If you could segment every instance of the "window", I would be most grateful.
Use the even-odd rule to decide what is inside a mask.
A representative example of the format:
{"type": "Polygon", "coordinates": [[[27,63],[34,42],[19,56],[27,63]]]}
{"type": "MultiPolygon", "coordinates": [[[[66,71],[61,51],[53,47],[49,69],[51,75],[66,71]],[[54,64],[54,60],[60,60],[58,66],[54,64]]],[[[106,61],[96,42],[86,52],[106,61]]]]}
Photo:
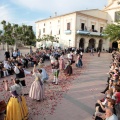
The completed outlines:
{"type": "Polygon", "coordinates": [[[51,25],[51,22],[50,23],[51,25]]]}
{"type": "Polygon", "coordinates": [[[45,22],[44,25],[45,27],[45,22]]]}
{"type": "Polygon", "coordinates": [[[84,30],[85,26],[85,24],[83,23],[81,23],[81,30],[84,30]]]}
{"type": "Polygon", "coordinates": [[[100,27],[100,33],[104,32],[103,31],[103,27],[100,27]]]}
{"type": "Polygon", "coordinates": [[[96,25],[92,25],[92,30],[94,33],[95,26],[96,25]]]}
{"type": "Polygon", "coordinates": [[[67,23],[67,30],[70,30],[70,23],[67,23]]]}
{"type": "Polygon", "coordinates": [[[115,22],[118,22],[120,19],[120,11],[116,11],[118,12],[115,12],[115,22]]]}
{"type": "Polygon", "coordinates": [[[43,33],[45,33],[45,28],[43,28],[43,33]]]}

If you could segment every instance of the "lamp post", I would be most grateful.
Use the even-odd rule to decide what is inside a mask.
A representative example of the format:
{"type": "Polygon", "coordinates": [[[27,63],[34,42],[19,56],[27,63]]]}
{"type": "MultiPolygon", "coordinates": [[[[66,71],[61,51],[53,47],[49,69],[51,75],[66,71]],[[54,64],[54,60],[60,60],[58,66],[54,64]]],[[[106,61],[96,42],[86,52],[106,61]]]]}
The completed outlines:
{"type": "Polygon", "coordinates": [[[71,40],[69,38],[69,48],[70,46],[70,42],[71,40]]]}

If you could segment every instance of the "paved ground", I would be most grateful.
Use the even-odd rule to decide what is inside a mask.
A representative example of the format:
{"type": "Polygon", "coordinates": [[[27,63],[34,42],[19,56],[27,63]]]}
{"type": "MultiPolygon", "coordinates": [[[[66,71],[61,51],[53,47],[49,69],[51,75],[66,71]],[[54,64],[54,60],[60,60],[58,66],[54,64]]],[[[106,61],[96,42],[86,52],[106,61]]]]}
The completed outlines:
{"type": "Polygon", "coordinates": [[[81,72],[80,76],[75,80],[72,83],[72,85],[70,89],[64,96],[61,102],[56,108],[56,110],[54,114],[52,115],[48,115],[46,118],[46,120],[92,120],[92,114],[93,114],[95,110],[94,106],[97,99],[101,98],[104,96],[99,92],[101,91],[105,88],[106,84],[107,76],[109,75],[105,74],[108,72],[110,63],[111,57],[109,53],[103,53],[99,59],[97,56],[98,55],[93,56],[89,56],[89,54],[85,54],[84,56],[88,56],[85,58],[87,58],[86,62],[87,62],[85,70],[81,72]]]}
{"type": "MultiPolygon", "coordinates": [[[[49,73],[50,77],[50,81],[45,85],[46,87],[46,91],[47,99],[45,102],[39,103],[33,101],[28,97],[26,97],[27,102],[30,114],[29,116],[30,116],[29,120],[92,120],[92,114],[94,113],[95,109],[94,107],[96,100],[101,98],[104,96],[99,92],[101,91],[105,88],[106,84],[107,76],[109,75],[105,74],[108,72],[111,59],[111,54],[107,53],[102,53],[100,58],[97,57],[97,53],[95,56],[91,56],[87,53],[85,53],[83,57],[84,66],[85,67],[81,69],[77,69],[73,64],[74,73],[73,76],[66,78],[61,72],[60,77],[60,85],[54,87],[51,83],[52,79],[51,70],[50,66],[46,67],[46,69],[49,73]]],[[[28,91],[30,86],[33,81],[33,77],[32,79],[28,77],[27,79],[28,79],[27,83],[28,91]]]]}

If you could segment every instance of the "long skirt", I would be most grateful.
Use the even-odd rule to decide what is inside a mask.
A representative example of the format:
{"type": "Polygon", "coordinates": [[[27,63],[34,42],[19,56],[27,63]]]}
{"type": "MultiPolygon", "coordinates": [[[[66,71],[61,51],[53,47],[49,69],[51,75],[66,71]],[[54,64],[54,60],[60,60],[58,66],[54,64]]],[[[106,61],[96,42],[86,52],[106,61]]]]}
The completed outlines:
{"type": "Polygon", "coordinates": [[[78,64],[77,62],[76,67],[80,67],[79,68],[83,66],[82,60],[78,60],[78,64]]]}
{"type": "Polygon", "coordinates": [[[44,84],[40,84],[40,81],[39,80],[35,80],[32,84],[29,92],[29,97],[36,100],[44,100],[45,96],[44,91],[44,84]]]}
{"type": "Polygon", "coordinates": [[[67,75],[71,75],[73,72],[72,68],[69,64],[64,71],[65,74],[67,75]]]}
{"type": "Polygon", "coordinates": [[[64,60],[61,60],[59,61],[60,65],[60,70],[64,70],[65,66],[64,60]]]}
{"type": "Polygon", "coordinates": [[[11,97],[8,102],[7,106],[6,113],[4,120],[27,120],[28,118],[28,109],[26,104],[26,100],[25,100],[24,96],[20,96],[19,98],[11,97]]]}

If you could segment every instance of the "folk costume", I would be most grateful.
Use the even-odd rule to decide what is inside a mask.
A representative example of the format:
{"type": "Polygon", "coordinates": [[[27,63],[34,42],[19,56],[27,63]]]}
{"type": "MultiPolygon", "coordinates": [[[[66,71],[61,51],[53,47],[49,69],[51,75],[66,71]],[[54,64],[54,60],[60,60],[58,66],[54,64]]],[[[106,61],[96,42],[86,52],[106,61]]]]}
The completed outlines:
{"type": "Polygon", "coordinates": [[[54,82],[57,86],[58,85],[58,81],[59,69],[59,63],[57,59],[53,65],[54,73],[54,77],[53,84],[54,82]]]}
{"type": "Polygon", "coordinates": [[[68,61],[66,67],[64,71],[65,75],[69,75],[70,76],[73,72],[72,67],[70,61],[68,61]]]}
{"type": "Polygon", "coordinates": [[[40,78],[41,78],[41,77],[40,73],[36,73],[35,70],[35,66],[33,69],[33,75],[35,78],[35,79],[31,86],[29,93],[29,97],[35,100],[36,100],[40,101],[45,99],[45,95],[44,90],[45,92],[44,88],[44,84],[40,78]]]}
{"type": "MultiPolygon", "coordinates": [[[[4,120],[27,120],[28,118],[28,109],[26,103],[26,101],[23,95],[22,94],[22,87],[20,83],[16,83],[9,88],[11,95],[11,96],[8,102],[6,110],[6,114],[4,120]]],[[[7,84],[9,83],[5,82],[5,87],[9,86],[7,84]]]]}
{"type": "Polygon", "coordinates": [[[60,66],[60,70],[64,70],[65,68],[65,64],[63,55],[61,55],[60,58],[59,62],[60,66]]]}
{"type": "MultiPolygon", "coordinates": [[[[19,79],[23,87],[23,90],[25,86],[26,88],[25,78],[26,73],[27,74],[31,74],[31,72],[25,70],[21,67],[19,67],[21,68],[17,67],[22,65],[20,63],[18,66],[15,66],[14,71],[16,75],[16,78],[19,79]]],[[[28,93],[25,93],[25,89],[24,92],[24,94],[26,94],[28,93]]]]}

